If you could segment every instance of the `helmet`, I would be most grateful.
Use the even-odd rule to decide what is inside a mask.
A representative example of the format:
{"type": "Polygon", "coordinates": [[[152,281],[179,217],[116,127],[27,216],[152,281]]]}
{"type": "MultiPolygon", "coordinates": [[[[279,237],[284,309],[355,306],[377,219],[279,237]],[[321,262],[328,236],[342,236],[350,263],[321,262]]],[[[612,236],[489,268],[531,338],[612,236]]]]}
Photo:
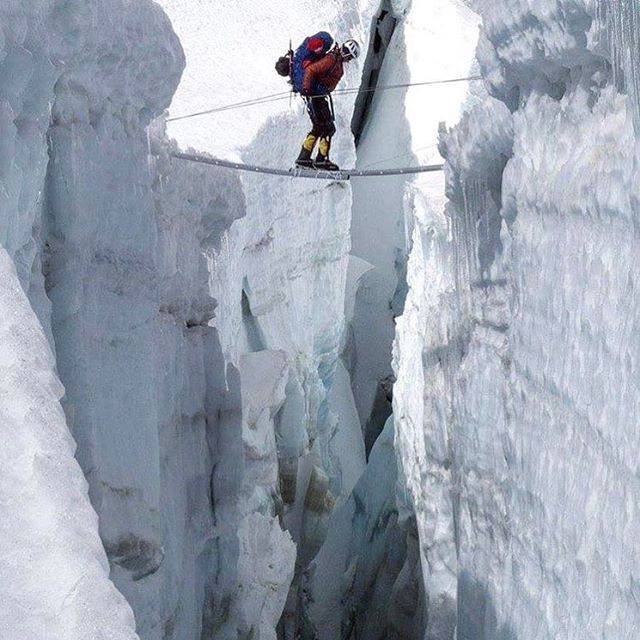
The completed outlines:
{"type": "Polygon", "coordinates": [[[343,57],[349,60],[357,59],[360,54],[360,46],[358,42],[352,39],[348,40],[342,45],[341,50],[343,57]]]}

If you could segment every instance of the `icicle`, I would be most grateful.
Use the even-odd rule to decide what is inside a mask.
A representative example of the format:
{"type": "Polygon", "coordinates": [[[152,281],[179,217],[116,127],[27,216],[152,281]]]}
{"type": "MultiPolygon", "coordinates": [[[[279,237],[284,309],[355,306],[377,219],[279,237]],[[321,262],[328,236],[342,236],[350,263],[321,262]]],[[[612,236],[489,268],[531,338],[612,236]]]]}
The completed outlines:
{"type": "Polygon", "coordinates": [[[640,134],[640,6],[636,0],[597,0],[597,19],[603,29],[607,34],[613,72],[614,81],[619,90],[627,92],[632,105],[635,130],[640,134]]]}
{"type": "Polygon", "coordinates": [[[147,147],[147,161],[149,173],[150,177],[153,175],[152,166],[151,142],[150,126],[146,127],[147,147]]]}
{"type": "Polygon", "coordinates": [[[485,215],[486,209],[487,188],[484,180],[462,180],[463,211],[456,210],[452,222],[457,298],[460,316],[469,322],[473,316],[473,289],[479,280],[480,268],[479,269],[478,250],[479,243],[478,230],[479,221],[485,215]]]}

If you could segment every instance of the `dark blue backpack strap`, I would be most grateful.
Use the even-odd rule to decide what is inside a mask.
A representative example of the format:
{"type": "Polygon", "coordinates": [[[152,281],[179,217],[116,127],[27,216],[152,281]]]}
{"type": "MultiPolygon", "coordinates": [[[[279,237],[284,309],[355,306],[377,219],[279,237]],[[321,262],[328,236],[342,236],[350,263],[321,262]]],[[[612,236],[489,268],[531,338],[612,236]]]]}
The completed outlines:
{"type": "Polygon", "coordinates": [[[307,47],[308,39],[306,39],[295,52],[292,63],[291,79],[293,88],[298,93],[302,92],[304,75],[304,69],[303,65],[306,60],[309,59],[309,55],[307,47]]]}

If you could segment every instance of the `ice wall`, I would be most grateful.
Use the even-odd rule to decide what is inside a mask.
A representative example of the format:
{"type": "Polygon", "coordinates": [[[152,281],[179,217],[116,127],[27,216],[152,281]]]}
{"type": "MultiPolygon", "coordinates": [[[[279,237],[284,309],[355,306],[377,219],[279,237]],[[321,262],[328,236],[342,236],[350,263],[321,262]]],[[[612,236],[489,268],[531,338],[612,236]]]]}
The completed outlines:
{"type": "MultiPolygon", "coordinates": [[[[4,486],[3,539],[8,546],[3,558],[8,562],[3,571],[3,635],[10,637],[135,637],[132,613],[107,579],[106,559],[97,537],[97,521],[86,500],[86,489],[73,460],[74,448],[58,404],[62,389],[55,375],[51,354],[53,345],[50,301],[45,297],[45,273],[48,267],[50,195],[47,173],[53,173],[48,138],[54,102],[56,122],[99,127],[100,116],[115,109],[122,120],[147,119],[168,100],[180,74],[180,50],[165,19],[154,3],[107,2],[103,3],[49,2],[5,3],[2,8],[2,34],[0,52],[0,97],[2,120],[0,235],[3,245],[15,265],[22,289],[18,288],[8,257],[3,259],[3,316],[6,322],[6,374],[2,405],[7,429],[4,450],[10,452],[20,443],[20,455],[10,456],[3,465],[4,486]],[[22,293],[26,292],[50,340],[48,345],[22,293]],[[20,491],[19,516],[15,509],[20,491]]],[[[78,192],[68,213],[81,215],[94,204],[78,192]]],[[[66,176],[70,190],[76,176],[71,165],[66,176]]]]}
{"type": "Polygon", "coordinates": [[[0,596],[3,603],[0,613],[0,636],[20,640],[101,638],[132,640],[136,639],[134,618],[130,608],[108,578],[108,564],[98,533],[97,519],[88,499],[87,484],[74,457],[75,445],[69,433],[59,401],[63,391],[55,372],[55,364],[48,342],[20,284],[13,264],[5,250],[0,248],[0,343],[0,418],[2,443],[0,488],[2,553],[0,559],[0,596]]]}
{"type": "MultiPolygon", "coordinates": [[[[432,579],[427,601],[422,572],[426,560],[418,543],[418,524],[411,496],[405,484],[404,459],[389,462],[387,455],[393,455],[393,419],[380,436],[385,417],[384,407],[391,395],[391,349],[396,315],[401,312],[405,291],[405,267],[415,210],[426,197],[444,202],[444,179],[436,174],[411,182],[404,179],[354,183],[353,225],[353,250],[360,257],[353,265],[358,274],[369,269],[359,282],[345,359],[352,372],[356,401],[364,408],[367,443],[371,451],[368,468],[346,504],[331,517],[329,536],[305,576],[306,603],[304,637],[351,637],[367,640],[382,638],[422,638],[426,629],[426,606],[428,602],[432,627],[437,623],[440,629],[455,625],[454,597],[447,600],[444,578],[435,586],[432,579]]],[[[445,1],[427,4],[393,3],[397,23],[378,74],[379,85],[467,76],[474,54],[474,38],[477,34],[477,17],[462,3],[445,1]],[[450,47],[451,56],[443,55],[450,47]]],[[[360,166],[397,166],[438,162],[438,123],[444,119],[456,122],[469,85],[435,87],[431,93],[419,88],[378,93],[370,103],[357,150],[360,166]]],[[[432,572],[447,571],[430,556],[432,572]]]]}
{"type": "MultiPolygon", "coordinates": [[[[76,70],[67,69],[56,82],[48,140],[49,165],[44,191],[43,233],[45,286],[51,303],[51,321],[60,375],[66,388],[65,410],[78,446],[78,458],[89,481],[92,501],[100,518],[100,532],[111,563],[112,577],[135,611],[138,632],[142,638],[199,636],[208,582],[216,563],[210,561],[213,525],[210,490],[213,462],[206,432],[215,428],[210,398],[224,388],[224,362],[216,357],[216,333],[206,326],[214,311],[203,252],[216,241],[216,224],[242,208],[212,196],[213,191],[234,188],[229,184],[202,184],[202,176],[150,160],[147,126],[168,104],[183,69],[182,51],[166,17],[156,5],[103,6],[93,18],[102,35],[95,37],[83,22],[77,29],[87,42],[76,70]],[[114,27],[108,45],[105,25],[114,27]]],[[[62,18],[65,25],[82,17],[82,9],[76,7],[62,18]]]]}
{"type": "MultiPolygon", "coordinates": [[[[359,282],[349,334],[346,358],[360,419],[365,437],[366,450],[370,451],[390,415],[393,378],[391,363],[391,348],[395,331],[394,318],[401,313],[404,301],[404,269],[406,257],[404,237],[403,203],[406,179],[402,176],[378,181],[354,181],[354,202],[352,220],[352,254],[371,266],[359,282]]],[[[387,93],[362,94],[361,100],[370,100],[367,111],[361,115],[359,144],[357,149],[358,169],[387,168],[412,164],[409,127],[404,108],[406,89],[387,93]]],[[[409,76],[401,6],[395,6],[391,3],[382,3],[373,28],[378,32],[380,52],[370,51],[368,56],[381,67],[377,75],[378,85],[406,83],[409,76]],[[394,20],[395,29],[387,24],[394,20]]]]}
{"type": "MultiPolygon", "coordinates": [[[[286,180],[267,181],[250,176],[242,179],[247,205],[247,216],[232,227],[211,265],[211,289],[221,303],[217,322],[226,356],[230,362],[246,361],[247,356],[277,352],[283,354],[286,365],[282,400],[274,408],[271,432],[275,447],[270,470],[277,475],[272,490],[282,522],[297,544],[296,566],[299,573],[316,552],[324,537],[327,520],[336,500],[351,490],[365,463],[359,424],[350,393],[330,394],[336,379],[343,385],[345,376],[337,369],[344,321],[344,301],[349,248],[350,190],[339,185],[302,184],[286,180]]],[[[244,156],[259,163],[291,163],[291,154],[296,154],[305,129],[294,129],[302,114],[267,122],[244,156]]],[[[295,618],[298,596],[294,589],[288,607],[288,619],[295,618]]],[[[336,147],[336,154],[349,151],[346,140],[336,147]]]]}
{"type": "MultiPolygon", "coordinates": [[[[360,281],[350,330],[347,364],[351,374],[355,398],[369,451],[382,429],[390,412],[394,374],[391,363],[392,346],[395,334],[395,318],[402,314],[406,292],[407,237],[411,232],[411,218],[404,218],[405,200],[409,191],[407,177],[354,182],[354,201],[352,227],[352,254],[372,266],[360,281]]],[[[468,76],[475,43],[475,17],[464,3],[446,0],[427,3],[381,2],[377,15],[381,22],[374,25],[384,49],[384,60],[377,76],[379,86],[455,78],[468,76]],[[391,18],[397,23],[391,37],[386,43],[389,27],[385,25],[391,18]]],[[[468,90],[468,84],[458,84],[383,91],[373,94],[366,121],[362,123],[357,153],[359,168],[380,169],[442,162],[437,147],[437,128],[440,121],[455,123],[468,90]]],[[[418,179],[421,189],[435,198],[441,197],[443,184],[439,176],[425,175],[418,179]]],[[[380,54],[372,50],[369,56],[375,60],[380,54]]]]}
{"type": "Polygon", "coordinates": [[[399,508],[396,494],[398,478],[394,439],[394,422],[392,416],[373,446],[367,468],[346,502],[334,511],[328,535],[320,551],[307,570],[304,583],[306,596],[302,637],[329,640],[336,638],[387,639],[421,639],[424,631],[422,581],[415,522],[401,522],[410,512],[399,508]]]}
{"type": "MultiPolygon", "coordinates": [[[[100,518],[100,533],[109,558],[112,577],[133,608],[140,638],[199,638],[210,619],[205,615],[221,587],[216,581],[219,565],[228,562],[220,548],[214,513],[222,508],[213,471],[218,459],[230,454],[218,440],[220,424],[241,426],[240,382],[230,394],[225,364],[215,328],[208,326],[216,307],[209,288],[207,253],[219,245],[224,230],[245,211],[239,181],[169,160],[163,132],[148,132],[149,122],[167,106],[180,77],[185,59],[170,24],[156,3],[115,1],[96,3],[67,2],[11,3],[4,8],[0,93],[2,101],[2,171],[1,238],[56,353],[57,370],[65,386],[64,410],[78,447],[77,456],[88,479],[91,500],[100,518]]],[[[72,477],[72,445],[51,443],[51,462],[59,467],[55,480],[67,473],[78,504],[67,515],[79,524],[55,529],[59,540],[41,548],[43,568],[62,559],[56,545],[67,541],[77,547],[78,565],[60,574],[59,580],[39,578],[47,592],[25,633],[59,637],[87,637],[87,625],[110,637],[134,637],[131,612],[106,580],[106,568],[95,536],[97,523],[80,498],[84,488],[72,477]],[[95,563],[75,538],[81,528],[95,563]],[[50,613],[63,601],[69,612],[50,613]],[[77,581],[73,593],[65,586],[74,576],[77,581]],[[75,609],[86,601],[81,617],[75,609]]],[[[50,490],[34,475],[29,490],[39,502],[50,490]]],[[[35,338],[29,355],[46,363],[49,357],[35,338]]],[[[16,605],[30,608],[26,586],[15,590],[16,605]]],[[[22,400],[13,388],[4,400],[9,408],[22,400]]],[[[261,621],[272,629],[279,615],[261,621]]],[[[24,527],[33,545],[39,534],[24,527]]],[[[254,615],[248,624],[260,626],[260,616],[254,615]]],[[[35,565],[24,578],[36,580],[35,565]]],[[[59,433],[60,417],[49,420],[59,433]]],[[[51,537],[43,518],[41,534],[51,537]]],[[[61,395],[53,390],[50,405],[61,395]]],[[[48,451],[45,442],[32,445],[48,451]]]]}
{"type": "MultiPolygon", "coordinates": [[[[640,524],[634,452],[637,448],[637,348],[631,336],[639,316],[635,293],[637,148],[632,63],[615,61],[616,53],[633,42],[636,13],[627,3],[556,2],[477,2],[484,24],[477,55],[491,96],[477,96],[458,127],[443,131],[441,149],[448,161],[446,209],[420,197],[415,201],[413,248],[409,265],[409,292],[405,314],[399,323],[394,362],[398,379],[394,396],[398,450],[417,516],[427,595],[441,593],[454,613],[458,638],[633,638],[638,627],[636,540],[640,524]],[[620,9],[625,28],[601,17],[603,11],[620,9]]],[[[433,626],[438,618],[428,606],[430,638],[455,637],[433,626]]]]}

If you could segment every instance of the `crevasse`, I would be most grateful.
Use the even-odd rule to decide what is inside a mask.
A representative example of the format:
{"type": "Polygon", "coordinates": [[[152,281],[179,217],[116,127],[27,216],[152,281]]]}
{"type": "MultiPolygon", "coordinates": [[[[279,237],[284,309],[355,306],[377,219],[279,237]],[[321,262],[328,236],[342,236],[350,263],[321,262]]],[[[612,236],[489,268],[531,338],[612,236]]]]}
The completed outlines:
{"type": "MultiPolygon", "coordinates": [[[[83,639],[397,639],[634,638],[639,624],[636,540],[639,536],[637,286],[637,11],[633,3],[578,0],[473,2],[475,13],[458,0],[326,3],[298,0],[266,5],[247,0],[207,4],[162,0],[191,64],[165,15],[154,2],[41,0],[9,3],[0,8],[0,335],[1,478],[0,635],[20,640],[83,639]],[[271,58],[255,56],[256,34],[267,32],[283,46],[314,29],[316,19],[340,36],[359,36],[371,54],[363,67],[351,69],[346,84],[396,81],[467,76],[482,19],[477,58],[485,82],[464,86],[379,94],[372,101],[339,100],[340,132],[353,125],[359,139],[338,135],[334,155],[346,164],[407,164],[447,158],[445,176],[355,185],[269,181],[174,161],[162,117],[183,77],[171,111],[178,113],[237,100],[273,78],[271,58]],[[230,51],[256,61],[243,72],[223,62],[230,51]]],[[[299,103],[171,127],[170,135],[204,150],[286,167],[307,129],[299,103]]]]}
{"type": "MultiPolygon", "coordinates": [[[[51,2],[21,8],[8,6],[3,34],[3,186],[6,190],[2,237],[56,356],[56,370],[65,387],[63,406],[89,488],[113,582],[130,603],[140,638],[273,637],[288,596],[287,616],[297,617],[297,577],[322,543],[333,504],[351,491],[364,465],[364,448],[345,370],[338,361],[342,333],[349,236],[350,191],[332,185],[322,193],[321,206],[300,206],[316,192],[286,182],[277,188],[173,161],[161,123],[152,122],[168,105],[184,66],[183,52],[165,16],[155,4],[51,2]]],[[[133,636],[131,612],[107,579],[103,552],[96,544],[96,525],[84,496],[84,507],[65,507],[64,515],[84,519],[93,536],[86,544],[99,556],[97,565],[85,567],[103,581],[75,583],[82,597],[110,597],[114,604],[88,612],[83,624],[94,625],[111,605],[112,626],[104,629],[107,638],[133,636]]],[[[253,125],[254,146],[245,153],[270,155],[278,143],[282,159],[296,144],[290,123],[274,120],[253,125]],[[286,146],[272,134],[290,131],[286,146]]],[[[35,630],[9,617],[7,633],[14,637],[47,637],[47,623],[35,630]]],[[[44,606],[56,610],[59,601],[70,602],[64,579],[57,579],[44,606]]],[[[359,14],[352,10],[335,23],[337,29],[359,31],[359,14]]],[[[75,472],[71,444],[58,453],[75,472]]],[[[54,546],[45,550],[52,561],[62,562],[63,553],[54,546]]],[[[343,155],[353,154],[348,136],[341,141],[343,155]]],[[[348,122],[352,106],[344,103],[340,117],[348,122]]],[[[60,389],[49,400],[56,407],[60,389]]]]}
{"type": "MultiPolygon", "coordinates": [[[[25,7],[8,6],[4,28],[2,78],[5,201],[2,238],[57,360],[44,369],[63,381],[66,425],[73,435],[110,566],[110,578],[132,608],[139,638],[272,637],[314,632],[308,608],[309,564],[322,548],[337,506],[350,505],[364,488],[370,527],[382,515],[390,523],[379,544],[396,555],[387,568],[391,582],[398,586],[393,620],[372,620],[368,633],[383,634],[390,625],[418,635],[422,623],[405,612],[420,601],[415,526],[397,527],[391,423],[372,452],[372,466],[364,478],[365,447],[347,368],[342,362],[345,304],[357,287],[363,264],[349,258],[352,193],[345,185],[306,186],[283,182],[269,184],[170,160],[171,144],[156,117],[167,107],[184,67],[183,52],[167,20],[155,4],[51,2],[25,7]],[[383,472],[386,489],[379,495],[368,486],[383,472]]],[[[60,512],[85,523],[89,548],[99,561],[76,568],[97,580],[75,582],[79,605],[95,597],[95,611],[88,610],[76,629],[65,617],[60,623],[71,638],[107,618],[106,637],[133,636],[132,613],[107,579],[103,551],[97,546],[96,525],[81,484],[76,486],[84,507],[61,501],[60,512]]],[[[246,120],[233,134],[249,144],[243,155],[254,160],[285,162],[303,135],[300,112],[246,120]]],[[[366,44],[377,7],[326,3],[322,17],[335,33],[356,35],[366,44]]],[[[9,615],[6,630],[13,637],[46,637],[59,602],[71,603],[66,578],[52,572],[50,597],[32,627],[9,615]]],[[[366,614],[366,594],[383,558],[377,551],[367,570],[354,573],[358,588],[348,592],[356,614],[346,607],[336,612],[357,630],[366,614]]],[[[254,16],[280,26],[295,14],[303,26],[311,13],[306,5],[254,16]]],[[[224,99],[224,87],[239,90],[223,66],[211,96],[224,99]]],[[[348,161],[355,153],[349,135],[339,137],[334,153],[348,161]]],[[[79,477],[70,442],[54,454],[79,477]]],[[[215,144],[231,145],[225,123],[208,127],[215,144]]],[[[347,130],[354,104],[342,100],[337,117],[347,130]]],[[[42,551],[46,562],[63,562],[64,552],[53,544],[42,551]]],[[[20,604],[38,597],[37,577],[17,597],[20,604]]],[[[47,401],[57,410],[56,428],[63,432],[59,387],[47,401]]],[[[27,528],[17,554],[38,530],[27,528]]],[[[367,537],[358,542],[358,554],[369,554],[367,537]]],[[[383,582],[375,602],[384,602],[389,591],[383,582]]],[[[346,82],[358,83],[359,70],[353,67],[346,82]]],[[[402,197],[402,187],[395,186],[394,208],[402,197]]],[[[232,18],[238,3],[222,7],[232,18]]],[[[11,304],[24,304],[12,288],[11,304]]],[[[388,360],[389,330],[382,358],[388,360]]],[[[343,589],[337,573],[332,589],[343,589]]],[[[398,16],[407,7],[388,7],[398,16]]],[[[47,352],[34,340],[35,354],[47,352]]],[[[167,10],[184,8],[167,1],[167,10]]]]}

